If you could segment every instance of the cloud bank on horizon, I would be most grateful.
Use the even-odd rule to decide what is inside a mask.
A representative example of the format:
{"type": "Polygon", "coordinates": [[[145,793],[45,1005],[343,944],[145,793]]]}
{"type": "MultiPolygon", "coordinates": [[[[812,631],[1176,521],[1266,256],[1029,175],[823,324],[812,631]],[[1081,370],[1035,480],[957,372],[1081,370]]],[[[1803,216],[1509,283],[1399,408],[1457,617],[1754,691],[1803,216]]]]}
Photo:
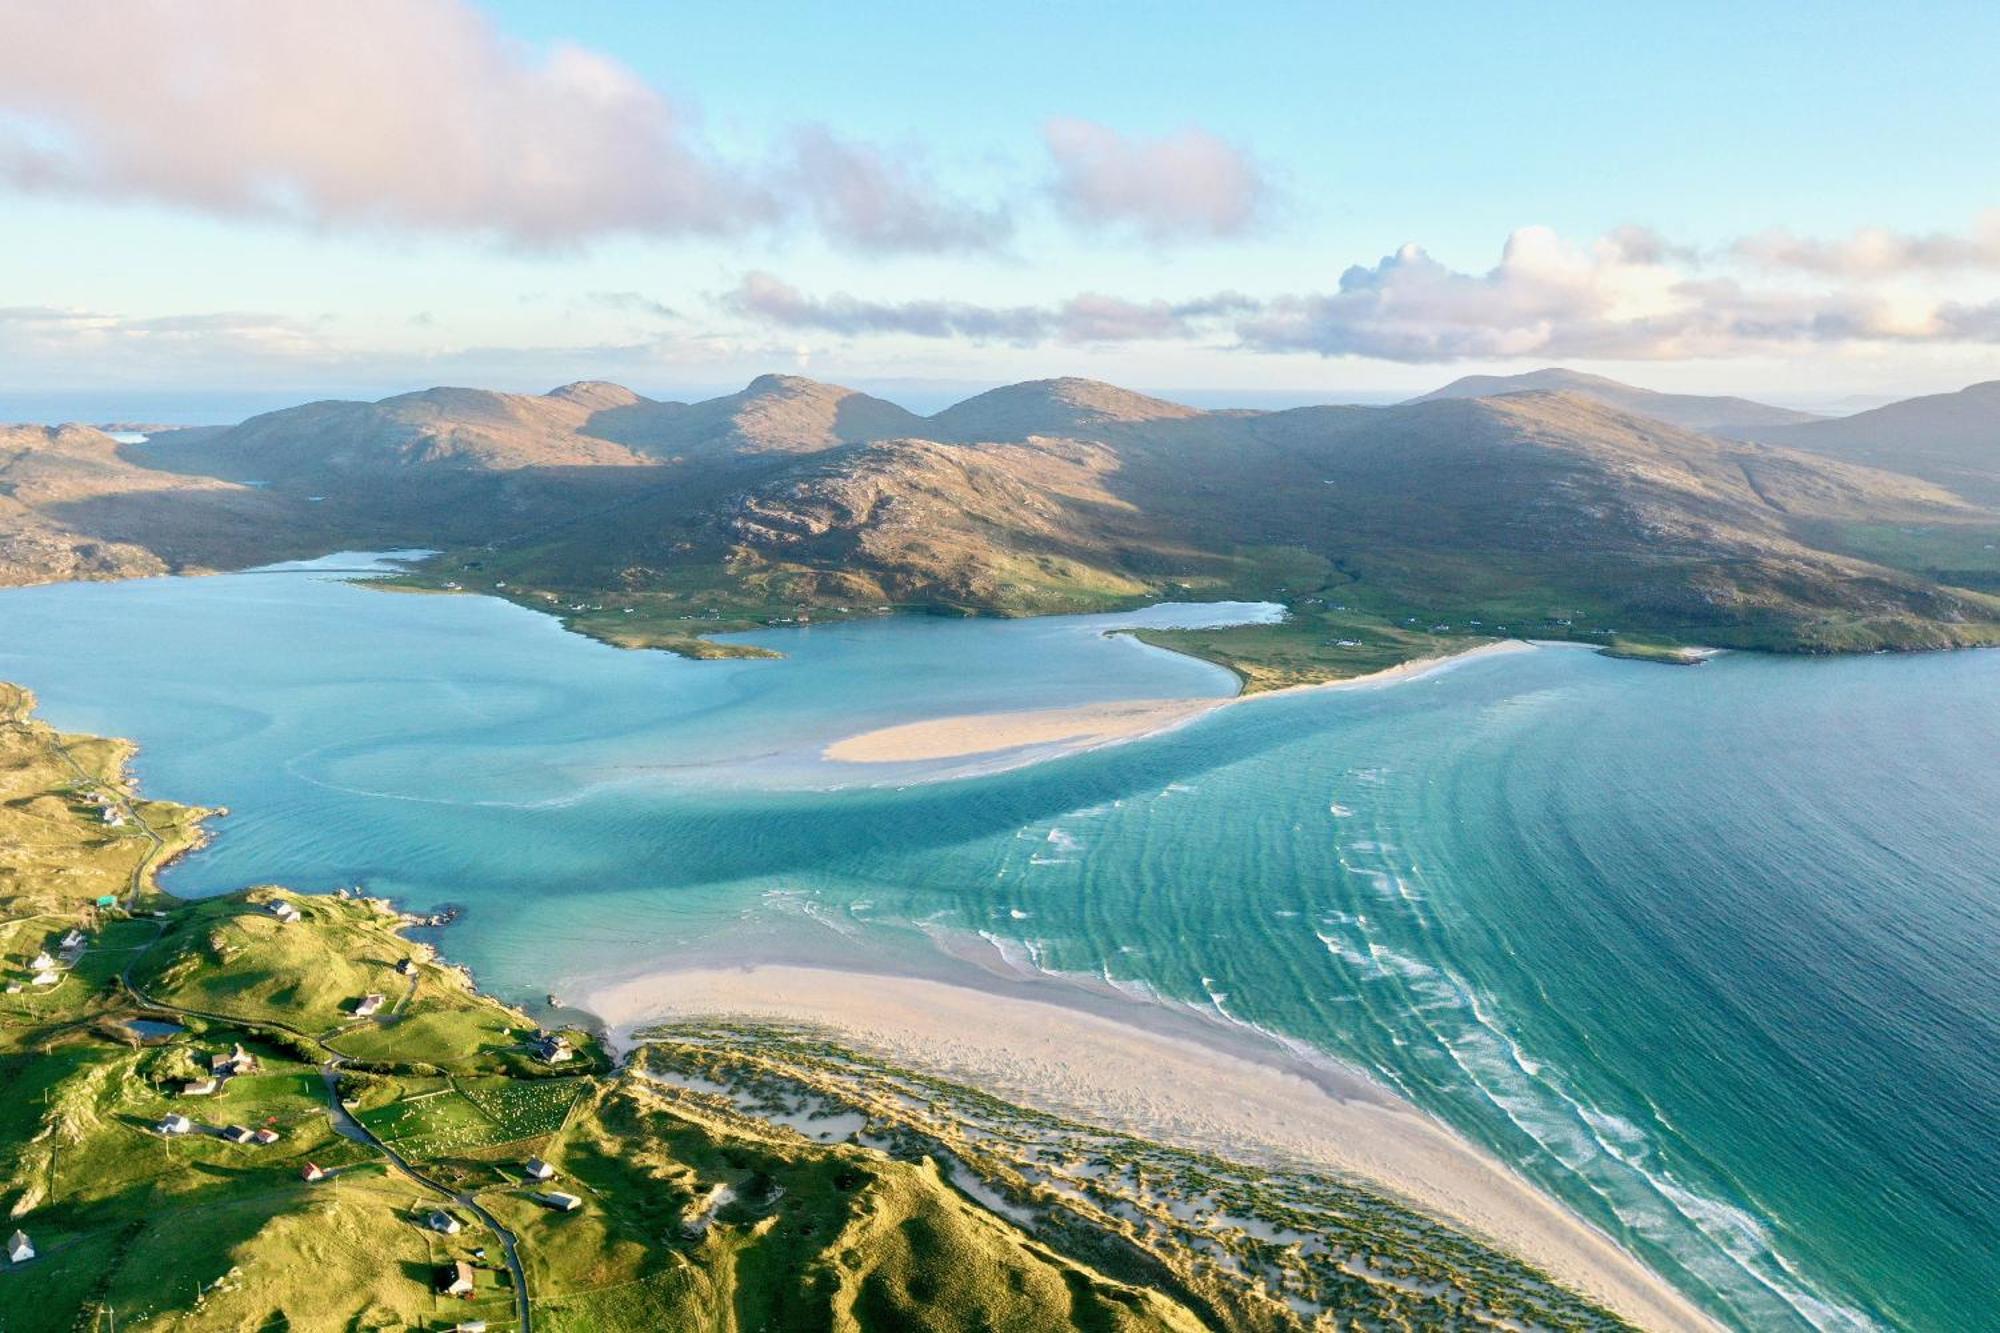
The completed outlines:
{"type": "MultiPolygon", "coordinates": [[[[1828,237],[1775,228],[1700,247],[1633,225],[1584,241],[1539,225],[1517,225],[1485,270],[1443,263],[1416,238],[1369,262],[1311,252],[1310,220],[1294,216],[1274,145],[1248,146],[1194,122],[1139,131],[1053,109],[986,154],[1000,166],[970,180],[918,141],[884,141],[812,118],[751,135],[706,133],[708,108],[671,95],[615,56],[572,41],[525,43],[465,0],[347,0],[337,7],[286,0],[28,0],[0,11],[0,188],[22,197],[163,208],[236,226],[293,229],[308,237],[413,235],[479,252],[538,256],[553,269],[604,244],[780,246],[779,263],[743,262],[655,295],[580,286],[570,304],[647,327],[599,342],[483,348],[497,362],[599,350],[642,361],[773,353],[801,360],[825,340],[863,345],[1094,349],[1154,345],[1236,355],[1418,364],[1534,360],[1673,361],[1824,349],[2000,346],[2000,208],[1979,214],[1962,230],[1901,231],[1876,225],[1828,237]],[[989,293],[1036,263],[1035,228],[1102,253],[1199,251],[1207,260],[1146,279],[1181,290],[1080,289],[995,303],[989,293]],[[1230,280],[1230,249],[1278,237],[1309,246],[1289,283],[1230,280]],[[798,251],[848,256],[881,291],[788,269],[798,251]],[[893,265],[926,264],[919,296],[893,265]]],[[[392,359],[331,317],[295,309],[119,314],[99,301],[0,308],[0,354],[25,370],[92,355],[138,379],[199,366],[351,365],[392,359]]],[[[468,357],[482,341],[427,311],[409,315],[399,346],[413,362],[468,357]]]]}

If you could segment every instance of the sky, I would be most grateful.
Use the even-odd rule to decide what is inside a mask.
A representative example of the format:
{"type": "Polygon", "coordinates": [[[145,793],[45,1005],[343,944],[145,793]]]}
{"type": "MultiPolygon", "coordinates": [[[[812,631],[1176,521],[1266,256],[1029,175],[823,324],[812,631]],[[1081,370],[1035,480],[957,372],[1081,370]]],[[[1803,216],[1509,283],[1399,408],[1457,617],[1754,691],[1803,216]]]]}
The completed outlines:
{"type": "Polygon", "coordinates": [[[849,382],[926,410],[999,382],[1075,373],[1208,404],[1394,400],[1464,375],[1567,365],[1654,387],[1836,408],[2000,378],[1999,6],[1964,4],[1176,4],[644,4],[429,0],[9,0],[0,7],[0,419],[221,420],[318,396],[371,397],[445,382],[536,392],[576,378],[605,378],[669,398],[727,391],[768,370],[849,382]]]}

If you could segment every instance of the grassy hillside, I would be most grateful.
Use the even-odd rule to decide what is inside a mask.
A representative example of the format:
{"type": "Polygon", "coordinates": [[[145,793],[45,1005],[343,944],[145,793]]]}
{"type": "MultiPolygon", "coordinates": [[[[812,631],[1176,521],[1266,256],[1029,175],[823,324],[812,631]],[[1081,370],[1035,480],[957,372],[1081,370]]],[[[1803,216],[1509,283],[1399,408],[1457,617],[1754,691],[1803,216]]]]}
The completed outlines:
{"type": "Polygon", "coordinates": [[[1233,665],[1253,689],[1347,675],[1503,634],[1822,651],[1928,647],[1991,641],[2000,604],[1881,562],[1836,535],[1864,522],[1973,533],[1994,525],[1994,516],[1918,480],[1685,431],[1565,393],[1258,414],[1203,413],[1059,380],[995,392],[941,415],[973,444],[904,439],[827,451],[734,494],[721,508],[669,526],[646,562],[592,564],[633,548],[590,531],[447,560],[439,575],[474,586],[534,589],[588,632],[640,643],[649,624],[668,641],[707,631],[897,606],[1009,615],[1105,609],[1153,598],[1257,597],[1283,601],[1294,614],[1284,626],[1148,637],[1233,665]],[[1059,427],[1090,433],[1089,439],[1043,434],[1059,427]]]}
{"type": "Polygon", "coordinates": [[[1877,468],[1891,469],[1926,479],[1990,505],[2000,505],[2000,379],[1973,385],[1954,393],[1931,395],[1894,403],[1846,417],[1761,432],[1759,438],[1817,455],[1877,468]]]}
{"type": "Polygon", "coordinates": [[[633,1067],[615,1070],[585,1033],[570,1032],[575,1058],[551,1065],[535,1054],[535,1025],[399,934],[400,918],[381,901],[260,889],[198,903],[175,902],[151,880],[162,859],[196,845],[203,811],[145,800],[128,782],[124,744],[57,733],[30,718],[24,692],[0,691],[0,952],[0,1231],[27,1233],[37,1257],[0,1267],[0,1312],[10,1333],[62,1333],[99,1327],[308,1330],[518,1328],[522,1308],[541,1329],[1114,1330],[1301,1330],[1322,1311],[1342,1326],[1625,1328],[1524,1264],[1353,1183],[1194,1155],[1032,1112],[793,1030],[694,1024],[658,1032],[633,1067]],[[439,1290],[462,1261],[472,1284],[464,1300],[439,1290]],[[367,1017],[352,1013],[354,997],[374,992],[387,1002],[367,1017]],[[216,1058],[250,1060],[209,1088],[216,1058]],[[525,1174],[531,1157],[557,1172],[546,1184],[525,1174]],[[549,1206],[552,1190],[575,1198],[572,1211],[549,1206]]]}
{"type": "Polygon", "coordinates": [[[446,554],[408,584],[506,595],[613,643],[711,656],[741,651],[710,636],[763,625],[898,611],[1014,615],[1111,609],[1162,597],[1276,599],[1293,614],[1283,627],[1162,639],[1234,666],[1251,687],[1335,678],[1500,634],[1812,651],[1927,648],[1993,641],[2000,615],[1982,555],[2000,514],[1921,479],[1796,450],[1696,433],[1661,418],[1713,421],[1760,405],[1675,398],[1551,371],[1568,392],[1483,393],[1499,385],[1465,382],[1411,405],[1207,412],[1077,378],[1004,386],[922,419],[878,399],[796,377],[763,376],[738,393],[694,404],[651,401],[618,386],[588,381],[535,396],[440,388],[370,403],[320,403],[121,450],[93,432],[71,432],[75,499],[20,489],[18,567],[48,577],[149,572],[356,546],[431,546],[446,554]]]}

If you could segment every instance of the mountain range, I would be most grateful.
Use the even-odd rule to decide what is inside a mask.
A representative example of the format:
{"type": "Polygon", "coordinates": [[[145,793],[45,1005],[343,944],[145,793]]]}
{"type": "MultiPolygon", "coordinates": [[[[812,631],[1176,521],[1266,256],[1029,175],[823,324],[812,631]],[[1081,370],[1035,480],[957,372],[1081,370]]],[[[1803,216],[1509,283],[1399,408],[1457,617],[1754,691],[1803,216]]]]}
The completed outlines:
{"type": "Polygon", "coordinates": [[[15,428],[0,438],[0,579],[13,582],[226,567],[353,546],[420,545],[445,552],[413,581],[484,591],[559,609],[580,628],[616,641],[711,653],[710,632],[881,607],[1006,614],[1103,609],[1159,596],[1275,598],[1295,613],[1262,647],[1191,642],[1265,685],[1432,650],[1444,639],[1497,631],[1811,650],[1938,646],[1995,638],[2000,566],[1980,556],[2000,520],[1982,423],[1995,421],[1990,385],[1832,421],[1740,399],[1661,394],[1554,369],[1516,378],[1470,377],[1400,406],[1205,411],[1081,378],[1010,384],[923,418],[881,399],[797,376],[763,375],[737,393],[692,404],[650,399],[615,384],[582,381],[537,396],[443,387],[372,402],[326,401],[123,446],[88,428],[15,428]]]}

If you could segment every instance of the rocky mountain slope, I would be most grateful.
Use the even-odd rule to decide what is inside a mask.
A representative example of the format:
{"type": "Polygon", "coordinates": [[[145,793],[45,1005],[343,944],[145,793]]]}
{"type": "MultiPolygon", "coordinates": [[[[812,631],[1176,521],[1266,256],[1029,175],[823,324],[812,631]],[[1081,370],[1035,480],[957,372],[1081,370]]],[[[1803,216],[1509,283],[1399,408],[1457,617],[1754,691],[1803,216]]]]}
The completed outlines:
{"type": "Polygon", "coordinates": [[[535,396],[440,388],[370,403],[320,403],[122,448],[92,431],[55,432],[10,465],[18,578],[144,572],[356,545],[412,544],[446,549],[429,579],[560,606],[584,628],[624,642],[690,645],[702,632],[884,605],[1002,614],[1101,609],[1148,597],[1251,596],[1285,601],[1319,648],[1367,643],[1391,655],[1430,648],[1434,633],[1570,631],[1800,649],[1934,646],[1992,638],[2000,604],[1840,537],[1855,529],[1979,535],[2000,517],[1931,482],[1797,450],[1701,433],[1605,402],[1603,391],[1448,394],[1397,406],[1208,412],[1081,379],[1007,385],[923,419],[879,399],[794,376],[762,376],[738,393],[694,404],[654,401],[616,385],[587,381],[535,396]]]}
{"type": "Polygon", "coordinates": [[[1412,401],[1452,398],[1481,398],[1528,391],[1575,393],[1632,414],[1651,417],[1683,428],[1730,437],[1746,437],[1760,430],[1818,420],[1813,414],[1770,405],[1739,397],[1663,393],[1634,386],[1609,378],[1561,368],[1547,368],[1510,376],[1475,375],[1463,377],[1412,401]]]}

